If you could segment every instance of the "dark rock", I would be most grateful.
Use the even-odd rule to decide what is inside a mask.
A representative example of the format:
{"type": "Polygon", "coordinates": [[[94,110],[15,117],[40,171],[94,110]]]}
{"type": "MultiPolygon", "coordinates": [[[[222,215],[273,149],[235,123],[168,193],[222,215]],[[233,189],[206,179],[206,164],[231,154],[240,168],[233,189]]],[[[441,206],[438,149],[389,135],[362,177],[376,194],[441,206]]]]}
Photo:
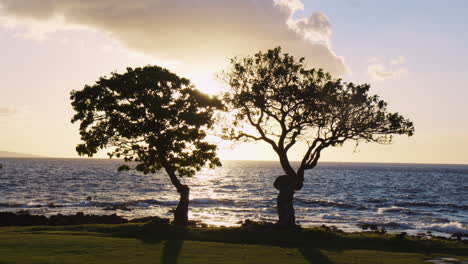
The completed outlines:
{"type": "Polygon", "coordinates": [[[63,207],[60,205],[56,205],[55,203],[51,202],[46,205],[50,208],[52,208],[63,207]]]}
{"type": "Polygon", "coordinates": [[[246,219],[241,225],[241,229],[252,231],[266,231],[274,229],[278,226],[277,225],[273,223],[264,221],[255,221],[248,219],[246,219]]]}
{"type": "Polygon", "coordinates": [[[169,219],[165,218],[161,218],[156,216],[154,217],[150,217],[136,218],[129,221],[131,223],[139,223],[156,222],[160,222],[162,224],[167,224],[169,223],[169,219]]]}
{"type": "Polygon", "coordinates": [[[21,210],[17,212],[17,214],[22,215],[29,215],[30,214],[28,210],[21,210]]]}
{"type": "Polygon", "coordinates": [[[361,228],[363,230],[369,230],[375,233],[379,234],[383,234],[387,233],[387,232],[384,226],[380,226],[376,224],[370,223],[358,223],[357,226],[361,228]]]}
{"type": "Polygon", "coordinates": [[[199,227],[204,228],[208,227],[208,225],[204,223],[200,222],[202,221],[193,220],[189,220],[188,222],[188,226],[193,227],[199,227]]]}
{"type": "Polygon", "coordinates": [[[74,224],[70,221],[69,221],[68,217],[61,214],[56,214],[58,215],[53,215],[49,217],[49,225],[58,226],[62,226],[74,224]]]}
{"type": "Polygon", "coordinates": [[[40,215],[31,215],[26,211],[18,213],[6,212],[0,212],[0,226],[26,226],[43,225],[58,226],[72,225],[91,224],[120,224],[129,222],[126,219],[116,215],[117,214],[107,215],[87,215],[81,212],[79,212],[74,215],[63,215],[61,214],[53,215],[47,218],[47,217],[40,215]]]}
{"type": "Polygon", "coordinates": [[[17,214],[10,212],[0,212],[0,226],[23,226],[42,225],[46,225],[48,219],[44,216],[35,215],[31,215],[26,211],[21,213],[17,214]]]}
{"type": "Polygon", "coordinates": [[[329,232],[342,233],[344,233],[344,231],[340,229],[333,225],[331,226],[321,225],[320,228],[324,229],[329,232]]]}
{"type": "Polygon", "coordinates": [[[124,205],[112,205],[114,206],[109,206],[104,208],[103,210],[119,210],[125,211],[129,211],[133,210],[124,205]]]}
{"type": "Polygon", "coordinates": [[[370,230],[374,231],[378,230],[378,226],[376,224],[366,223],[361,223],[357,224],[357,226],[364,230],[370,230]]]}
{"type": "Polygon", "coordinates": [[[463,234],[459,233],[456,233],[452,234],[450,238],[455,238],[459,241],[461,241],[463,236],[464,236],[463,234]]]}
{"type": "Polygon", "coordinates": [[[406,238],[407,234],[407,232],[402,232],[397,234],[394,236],[398,239],[402,239],[406,238]]]}

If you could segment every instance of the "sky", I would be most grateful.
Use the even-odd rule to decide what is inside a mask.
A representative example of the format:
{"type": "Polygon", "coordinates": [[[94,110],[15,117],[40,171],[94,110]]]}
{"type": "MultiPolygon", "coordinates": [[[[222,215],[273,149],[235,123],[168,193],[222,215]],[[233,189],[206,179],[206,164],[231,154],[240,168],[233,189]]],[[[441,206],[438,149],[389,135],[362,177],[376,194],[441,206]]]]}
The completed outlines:
{"type": "MultiPolygon", "coordinates": [[[[292,55],[305,57],[308,66],[322,68],[347,81],[371,84],[371,93],[378,94],[389,103],[390,110],[398,112],[414,122],[416,130],[413,137],[396,137],[392,145],[350,143],[323,152],[321,161],[468,164],[468,85],[465,79],[468,73],[468,2],[461,0],[444,1],[418,0],[411,1],[345,0],[327,1],[323,0],[192,0],[142,0],[137,2],[122,0],[46,0],[0,0],[0,150],[28,153],[52,157],[78,157],[74,148],[79,142],[78,125],[69,123],[73,113],[69,98],[70,91],[79,89],[112,72],[124,72],[126,68],[152,64],[159,65],[189,79],[201,90],[211,94],[217,94],[224,86],[214,76],[228,66],[229,58],[254,54],[258,51],[280,46],[292,55]]],[[[275,153],[265,144],[248,144],[232,145],[227,142],[219,142],[219,155],[222,159],[245,160],[276,160],[275,153]]],[[[302,156],[299,151],[291,154],[291,159],[298,160],[302,156]]],[[[105,153],[100,153],[97,157],[105,157],[105,153]]]]}

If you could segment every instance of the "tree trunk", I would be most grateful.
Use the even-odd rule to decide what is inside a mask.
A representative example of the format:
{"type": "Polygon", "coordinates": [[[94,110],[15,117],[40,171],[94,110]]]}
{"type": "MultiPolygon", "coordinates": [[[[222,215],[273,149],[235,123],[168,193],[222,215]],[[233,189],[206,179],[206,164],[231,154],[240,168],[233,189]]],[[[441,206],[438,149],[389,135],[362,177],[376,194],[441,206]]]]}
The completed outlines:
{"type": "Polygon", "coordinates": [[[188,186],[181,183],[177,177],[172,167],[168,163],[167,161],[162,159],[161,162],[167,173],[172,183],[176,188],[180,196],[180,199],[174,213],[174,224],[178,226],[188,226],[188,219],[189,197],[189,192],[190,190],[188,186]]]}
{"type": "Polygon", "coordinates": [[[284,227],[289,227],[295,225],[295,214],[293,204],[294,190],[294,186],[293,182],[292,177],[285,175],[277,177],[274,183],[274,187],[279,190],[279,194],[277,198],[277,207],[279,220],[278,221],[278,225],[284,227]]]}
{"type": "Polygon", "coordinates": [[[174,224],[177,226],[187,226],[188,224],[188,218],[189,198],[189,194],[190,188],[186,185],[181,185],[180,189],[178,189],[178,191],[180,195],[180,199],[176,209],[174,213],[174,224]]]}

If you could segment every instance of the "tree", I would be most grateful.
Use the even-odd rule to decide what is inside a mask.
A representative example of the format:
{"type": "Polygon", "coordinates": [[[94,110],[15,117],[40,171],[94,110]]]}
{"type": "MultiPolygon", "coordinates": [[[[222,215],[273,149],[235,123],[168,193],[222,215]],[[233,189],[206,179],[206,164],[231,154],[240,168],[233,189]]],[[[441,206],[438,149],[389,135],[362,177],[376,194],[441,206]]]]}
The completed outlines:
{"type": "Polygon", "coordinates": [[[231,68],[221,74],[221,78],[231,87],[224,95],[224,103],[235,120],[223,131],[227,139],[242,141],[263,141],[269,144],[277,154],[285,175],[276,178],[274,185],[280,191],[277,202],[280,225],[295,225],[294,209],[292,204],[294,193],[302,188],[305,170],[315,168],[324,148],[342,145],[346,141],[388,143],[392,143],[392,135],[412,135],[414,131],[413,123],[397,113],[387,112],[387,104],[376,95],[369,95],[369,84],[358,85],[333,78],[321,69],[307,69],[304,63],[304,58],[297,59],[286,53],[281,53],[281,47],[263,52],[259,52],[253,56],[231,59],[231,68]],[[307,143],[307,148],[297,169],[292,167],[288,156],[289,152],[296,143],[307,143]]]}
{"type": "Polygon", "coordinates": [[[195,89],[188,79],[181,78],[167,70],[157,66],[148,66],[141,68],[127,68],[127,72],[123,74],[113,73],[109,78],[101,77],[93,86],[86,85],[83,90],[71,92],[72,107],[76,112],[71,121],[81,123],[79,127],[82,143],[76,147],[76,151],[81,155],[93,156],[99,149],[107,149],[109,157],[123,158],[126,163],[119,167],[119,171],[133,168],[146,174],[151,173],[164,169],[180,195],[180,200],[174,214],[174,221],[176,225],[186,225],[188,221],[189,187],[181,183],[177,176],[192,176],[207,163],[210,167],[221,166],[216,153],[217,146],[206,141],[207,130],[213,126],[213,114],[215,110],[221,107],[221,102],[216,98],[212,98],[195,89]]]}

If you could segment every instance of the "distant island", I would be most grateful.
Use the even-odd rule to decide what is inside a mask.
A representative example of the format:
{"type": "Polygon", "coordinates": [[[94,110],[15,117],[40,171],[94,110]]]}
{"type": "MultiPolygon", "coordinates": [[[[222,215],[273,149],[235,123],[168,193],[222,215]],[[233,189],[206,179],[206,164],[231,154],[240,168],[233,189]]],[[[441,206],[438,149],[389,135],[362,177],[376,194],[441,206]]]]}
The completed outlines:
{"type": "Polygon", "coordinates": [[[23,153],[12,152],[6,151],[0,151],[0,158],[44,158],[44,156],[35,155],[23,153]]]}

